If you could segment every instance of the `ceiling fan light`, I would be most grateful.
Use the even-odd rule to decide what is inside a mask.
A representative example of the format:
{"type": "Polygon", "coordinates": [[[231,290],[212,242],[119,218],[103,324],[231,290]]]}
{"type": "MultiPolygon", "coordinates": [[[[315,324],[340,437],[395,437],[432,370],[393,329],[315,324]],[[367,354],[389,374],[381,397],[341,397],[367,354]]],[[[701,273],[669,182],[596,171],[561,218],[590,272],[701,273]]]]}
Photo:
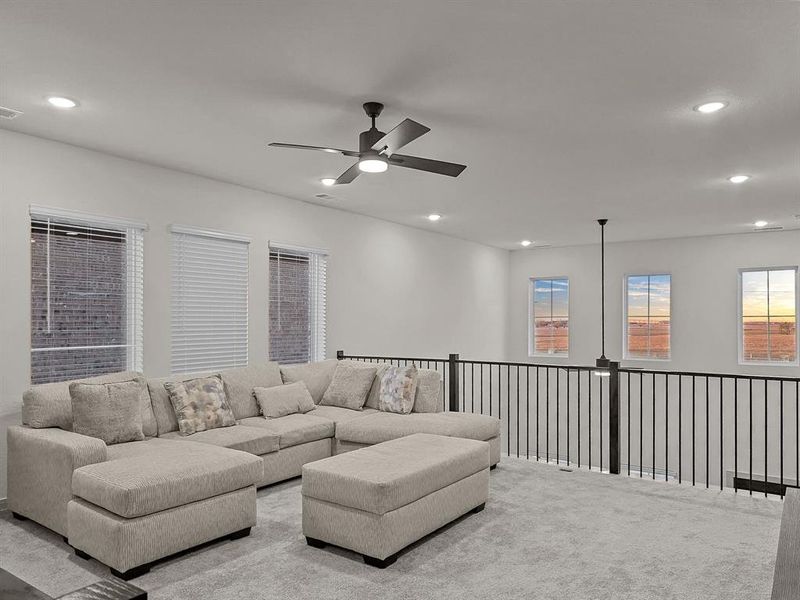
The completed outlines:
{"type": "Polygon", "coordinates": [[[359,165],[360,171],[368,173],[378,173],[385,172],[388,168],[388,163],[384,159],[373,157],[361,159],[359,165]]]}

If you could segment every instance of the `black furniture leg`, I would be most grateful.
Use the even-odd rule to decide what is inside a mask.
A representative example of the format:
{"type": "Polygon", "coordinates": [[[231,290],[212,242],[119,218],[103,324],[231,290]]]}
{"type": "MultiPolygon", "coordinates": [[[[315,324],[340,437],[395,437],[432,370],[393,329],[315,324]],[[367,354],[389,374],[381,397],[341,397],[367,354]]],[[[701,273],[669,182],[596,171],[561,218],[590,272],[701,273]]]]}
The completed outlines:
{"type": "Polygon", "coordinates": [[[315,538],[307,537],[306,538],[307,544],[315,548],[323,548],[326,546],[326,542],[323,541],[315,538]]]}
{"type": "Polygon", "coordinates": [[[478,513],[484,510],[485,506],[485,503],[483,503],[472,509],[471,513],[478,513]]]}
{"type": "Polygon", "coordinates": [[[27,521],[30,520],[26,517],[18,513],[14,512],[12,512],[12,517],[17,520],[22,521],[27,521]]]}
{"type": "Polygon", "coordinates": [[[365,555],[362,555],[365,564],[381,569],[386,568],[396,562],[398,555],[397,553],[383,559],[379,559],[365,555]]]}
{"type": "Polygon", "coordinates": [[[75,555],[80,558],[84,560],[90,560],[90,555],[89,555],[83,551],[78,549],[79,548],[74,548],[75,555]]]}
{"type": "Polygon", "coordinates": [[[228,536],[228,540],[235,540],[243,538],[249,536],[251,532],[251,528],[250,527],[243,529],[233,533],[228,536]]]}
{"type": "Polygon", "coordinates": [[[110,569],[111,574],[116,577],[125,581],[135,578],[139,577],[149,572],[151,568],[151,563],[146,564],[138,566],[123,572],[120,572],[114,569],[110,569]]]}
{"type": "Polygon", "coordinates": [[[495,464],[490,466],[490,471],[493,470],[495,470],[497,468],[498,464],[497,463],[495,464]]]}

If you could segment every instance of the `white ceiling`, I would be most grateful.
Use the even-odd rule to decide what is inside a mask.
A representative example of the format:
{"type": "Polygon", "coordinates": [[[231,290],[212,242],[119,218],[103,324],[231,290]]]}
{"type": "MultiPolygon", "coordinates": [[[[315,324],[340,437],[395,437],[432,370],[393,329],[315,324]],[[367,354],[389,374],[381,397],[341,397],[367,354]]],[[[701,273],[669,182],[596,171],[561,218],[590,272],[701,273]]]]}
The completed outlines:
{"type": "Polygon", "coordinates": [[[329,192],[337,199],[320,203],[510,249],[525,238],[556,245],[592,242],[598,238],[594,219],[608,216],[610,240],[646,239],[749,231],[757,218],[795,229],[800,222],[800,129],[800,2],[719,0],[511,1],[235,1],[1,0],[0,5],[0,104],[26,113],[3,127],[313,202],[316,193],[329,192]],[[386,132],[407,115],[433,129],[402,152],[469,165],[457,180],[395,167],[382,175],[363,175],[351,185],[324,189],[317,179],[342,173],[353,160],[337,155],[265,148],[269,140],[357,149],[357,134],[369,126],[360,104],[371,99],[387,104],[378,126],[386,132]],[[43,98],[50,93],[79,98],[81,108],[68,112],[49,108],[43,98]],[[729,108],[712,116],[699,115],[691,107],[712,98],[730,101],[729,108]],[[732,185],[724,179],[740,171],[754,176],[746,185],[732,185]],[[439,211],[445,218],[432,225],[423,216],[439,211]]]}

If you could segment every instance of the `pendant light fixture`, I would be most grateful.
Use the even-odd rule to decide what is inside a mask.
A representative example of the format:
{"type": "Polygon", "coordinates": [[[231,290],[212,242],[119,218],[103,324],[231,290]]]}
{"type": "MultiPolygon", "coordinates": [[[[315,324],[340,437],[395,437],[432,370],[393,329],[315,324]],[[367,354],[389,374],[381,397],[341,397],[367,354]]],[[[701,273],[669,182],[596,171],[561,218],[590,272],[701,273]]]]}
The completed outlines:
{"type": "Polygon", "coordinates": [[[610,369],[611,362],[605,355],[605,249],[604,230],[608,220],[604,218],[597,221],[601,229],[601,356],[596,359],[596,366],[598,370],[594,371],[595,375],[603,377],[610,376],[610,369]]]}

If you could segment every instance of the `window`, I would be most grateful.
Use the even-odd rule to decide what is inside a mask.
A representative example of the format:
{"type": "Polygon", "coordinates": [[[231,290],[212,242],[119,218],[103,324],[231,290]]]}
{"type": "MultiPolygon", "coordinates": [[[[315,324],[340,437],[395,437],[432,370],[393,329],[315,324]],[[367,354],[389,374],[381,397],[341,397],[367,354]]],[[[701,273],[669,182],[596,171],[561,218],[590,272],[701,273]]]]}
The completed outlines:
{"type": "Polygon", "coordinates": [[[797,312],[796,275],[796,268],[775,268],[777,269],[740,270],[740,362],[749,362],[785,364],[797,362],[796,316],[797,312]]]}
{"type": "Polygon", "coordinates": [[[567,278],[531,278],[530,293],[532,306],[531,323],[529,338],[529,354],[533,356],[558,356],[567,357],[569,348],[569,282],[567,278]]]}
{"type": "Polygon", "coordinates": [[[142,369],[143,224],[79,214],[68,211],[31,206],[31,383],[36,384],[68,380],[121,371],[142,369]]]}
{"type": "Polygon", "coordinates": [[[282,363],[298,363],[322,360],[326,357],[326,314],[327,292],[327,251],[271,243],[269,255],[269,345],[270,359],[282,363]]]}
{"type": "Polygon", "coordinates": [[[642,359],[669,360],[671,350],[670,338],[671,326],[671,276],[667,274],[658,275],[638,275],[626,277],[625,324],[625,357],[629,359],[642,359]]]}
{"type": "Polygon", "coordinates": [[[172,310],[171,333],[172,340],[171,367],[173,373],[195,372],[248,365],[248,307],[249,239],[236,235],[172,225],[172,310]]]}

